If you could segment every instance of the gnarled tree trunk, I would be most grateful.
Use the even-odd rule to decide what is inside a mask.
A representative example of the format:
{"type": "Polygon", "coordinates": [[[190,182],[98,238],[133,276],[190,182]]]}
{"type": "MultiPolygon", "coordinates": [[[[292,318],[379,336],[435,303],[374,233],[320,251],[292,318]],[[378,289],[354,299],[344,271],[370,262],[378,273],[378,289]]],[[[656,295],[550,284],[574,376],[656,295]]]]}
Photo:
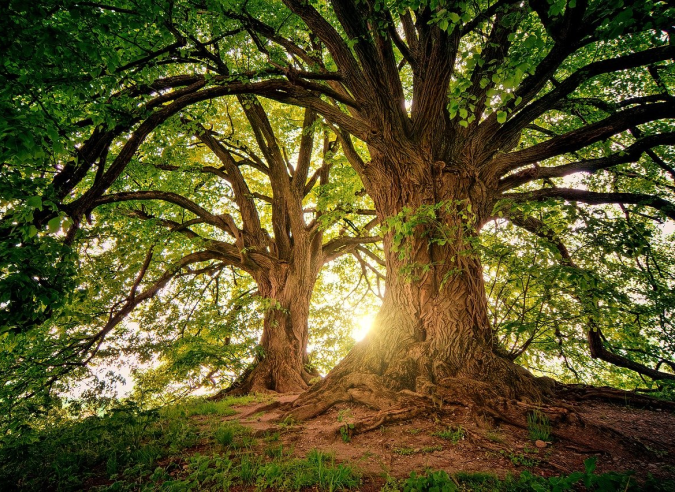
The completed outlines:
{"type": "Polygon", "coordinates": [[[386,180],[382,174],[366,183],[387,232],[384,239],[387,274],[385,299],[371,331],[322,382],[298,400],[293,414],[299,418],[308,418],[323,411],[339,401],[358,401],[378,409],[406,406],[402,400],[409,396],[422,396],[443,400],[487,400],[496,396],[537,400],[542,396],[540,383],[529,372],[504,357],[495,342],[487,314],[487,302],[480,261],[474,246],[478,230],[494,207],[484,185],[476,177],[443,172],[444,163],[429,163],[416,169],[408,163],[400,163],[401,172],[410,172],[405,178],[386,180]]]}
{"type": "Polygon", "coordinates": [[[233,386],[230,392],[241,394],[255,392],[297,393],[308,389],[310,380],[319,375],[308,367],[307,355],[309,307],[312,294],[323,261],[320,238],[313,241],[303,241],[298,238],[291,263],[279,262],[269,270],[259,270],[255,277],[260,295],[266,305],[262,335],[260,341],[260,353],[257,359],[233,386]]]}

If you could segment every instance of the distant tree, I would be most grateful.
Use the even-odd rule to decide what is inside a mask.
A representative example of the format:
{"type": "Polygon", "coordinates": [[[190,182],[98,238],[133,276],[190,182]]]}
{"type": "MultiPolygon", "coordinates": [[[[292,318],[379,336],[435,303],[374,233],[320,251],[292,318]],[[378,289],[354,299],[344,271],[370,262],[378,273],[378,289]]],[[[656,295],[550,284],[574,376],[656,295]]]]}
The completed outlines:
{"type": "MultiPolygon", "coordinates": [[[[235,386],[240,392],[263,391],[293,392],[307,389],[309,381],[319,374],[310,372],[307,354],[309,304],[320,269],[325,264],[368,243],[380,242],[380,237],[367,234],[376,223],[367,209],[357,209],[356,203],[363,200],[353,195],[362,187],[355,175],[341,171],[341,183],[331,183],[331,169],[336,162],[339,167],[338,143],[330,138],[328,130],[322,131],[319,120],[311,110],[296,112],[265,109],[255,96],[239,96],[249,131],[231,115],[225,122],[211,124],[209,129],[197,122],[185,120],[161,129],[141,152],[141,156],[113,186],[115,190],[96,199],[95,206],[132,202],[137,204],[159,201],[170,204],[170,208],[138,206],[109,211],[152,222],[189,239],[195,251],[187,254],[171,272],[176,273],[189,264],[198,263],[200,268],[215,271],[229,266],[251,275],[257,288],[256,295],[265,313],[258,360],[235,386]],[[288,119],[281,125],[288,134],[277,136],[271,122],[272,117],[288,119]],[[182,132],[194,134],[181,144],[175,137],[182,132]],[[317,132],[323,138],[320,147],[315,149],[317,132]],[[287,120],[294,116],[301,118],[296,126],[287,120]],[[326,216],[328,205],[339,210],[326,216]]],[[[131,309],[145,298],[131,294],[125,306],[131,309]]],[[[217,114],[238,110],[217,105],[212,109],[217,114]]],[[[128,310],[120,310],[114,321],[123,319],[128,310]]]]}

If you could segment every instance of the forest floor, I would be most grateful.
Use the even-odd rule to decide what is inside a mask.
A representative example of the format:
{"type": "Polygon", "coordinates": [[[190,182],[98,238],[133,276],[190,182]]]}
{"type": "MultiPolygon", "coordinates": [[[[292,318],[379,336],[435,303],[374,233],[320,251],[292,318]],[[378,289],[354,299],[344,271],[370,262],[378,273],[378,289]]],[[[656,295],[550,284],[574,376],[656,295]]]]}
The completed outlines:
{"type": "Polygon", "coordinates": [[[667,411],[636,408],[598,401],[566,402],[576,416],[568,422],[524,422],[522,427],[503,425],[492,429],[489,425],[479,425],[466,411],[442,409],[433,414],[400,423],[383,426],[376,430],[352,436],[348,425],[373,412],[364,407],[344,405],[334,407],[324,414],[307,422],[282,421],[283,408],[298,395],[281,395],[271,403],[264,401],[236,407],[237,414],[226,418],[249,428],[254,436],[278,436],[278,441],[294,456],[303,457],[315,449],[333,454],[337,462],[349,463],[362,473],[361,490],[379,490],[391,476],[400,479],[429,470],[443,470],[450,474],[489,474],[501,478],[518,475],[524,470],[543,477],[566,475],[585,470],[584,463],[591,456],[597,457],[596,473],[633,471],[641,481],[650,475],[660,479],[675,479],[675,415],[667,411]]]}
{"type": "Polygon", "coordinates": [[[79,419],[64,418],[23,430],[12,439],[0,442],[0,491],[95,491],[99,492],[172,491],[332,491],[340,490],[400,492],[443,491],[474,491],[493,492],[586,490],[675,492],[675,412],[596,401],[558,401],[556,411],[543,407],[522,420],[499,426],[475,418],[465,407],[437,407],[417,418],[385,425],[363,434],[353,434],[354,424],[374,415],[372,410],[356,405],[340,405],[307,422],[296,422],[283,416],[298,395],[256,395],[226,398],[216,401],[200,398],[186,400],[154,410],[143,410],[129,403],[79,419]]]}

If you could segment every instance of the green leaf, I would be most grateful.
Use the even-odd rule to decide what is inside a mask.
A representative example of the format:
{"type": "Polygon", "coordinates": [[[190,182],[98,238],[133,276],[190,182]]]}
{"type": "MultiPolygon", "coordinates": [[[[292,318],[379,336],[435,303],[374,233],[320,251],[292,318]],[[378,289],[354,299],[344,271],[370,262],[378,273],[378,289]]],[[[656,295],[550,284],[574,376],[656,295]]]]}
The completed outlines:
{"type": "Polygon", "coordinates": [[[507,113],[504,111],[498,111],[497,114],[497,119],[498,123],[502,124],[506,122],[507,118],[507,113]]]}
{"type": "Polygon", "coordinates": [[[39,196],[35,196],[31,197],[26,200],[26,204],[30,207],[42,210],[42,198],[39,196]]]}
{"type": "Polygon", "coordinates": [[[586,473],[590,474],[594,472],[596,468],[597,457],[593,456],[584,461],[584,465],[586,473]]]}
{"type": "Polygon", "coordinates": [[[61,223],[61,216],[57,216],[53,218],[48,222],[48,232],[50,233],[54,233],[58,231],[60,227],[61,223]]]}

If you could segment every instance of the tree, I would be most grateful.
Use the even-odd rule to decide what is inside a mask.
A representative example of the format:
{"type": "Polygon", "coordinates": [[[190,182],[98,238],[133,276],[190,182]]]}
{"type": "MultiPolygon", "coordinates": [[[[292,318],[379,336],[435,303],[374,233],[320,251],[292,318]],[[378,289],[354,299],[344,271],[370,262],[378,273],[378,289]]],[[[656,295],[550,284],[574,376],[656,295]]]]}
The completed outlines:
{"type": "MultiPolygon", "coordinates": [[[[634,206],[637,214],[648,207],[668,218],[675,218],[675,208],[666,198],[673,169],[663,157],[663,147],[674,142],[667,121],[675,112],[666,77],[672,69],[668,19],[672,12],[662,3],[629,6],[592,2],[530,2],[525,8],[518,2],[472,3],[419,2],[401,3],[335,1],[326,6],[291,0],[284,2],[306,27],[308,37],[283,38],[278,27],[266,26],[243,8],[224,12],[274,47],[287,51],[289,62],[283,66],[295,92],[287,101],[314,109],[337,127],[345,150],[373,201],[380,220],[389,229],[384,238],[388,277],[386,296],[373,334],[355,348],[321,384],[301,399],[295,415],[310,416],[341,400],[353,399],[381,408],[400,399],[393,391],[409,390],[424,394],[449,385],[451,393],[487,393],[509,397],[539,398],[548,388],[509,360],[494,339],[490,324],[480,262],[471,245],[482,226],[499,210],[514,223],[535,234],[546,235],[546,226],[521,216],[517,204],[549,200],[634,206]],[[627,168],[636,176],[618,181],[612,191],[550,186],[551,180],[582,172],[603,174],[627,168]],[[330,80],[321,86],[302,78],[302,72],[312,68],[330,80]],[[353,137],[367,144],[369,161],[362,159],[352,143],[353,137]],[[317,46],[325,48],[324,58],[318,60],[317,46]],[[334,101],[328,108],[320,93],[334,101]]],[[[602,347],[600,328],[589,325],[588,334],[595,357],[611,358],[602,347]]],[[[672,374],[656,371],[649,375],[671,379],[672,374]]],[[[259,40],[261,52],[268,54],[273,51],[259,40]]]]}
{"type": "MultiPolygon", "coordinates": [[[[500,217],[552,246],[563,267],[572,272],[577,265],[563,241],[587,206],[603,206],[614,220],[620,212],[628,222],[644,215],[662,221],[674,218],[672,150],[675,107],[671,93],[674,48],[671,41],[673,10],[664,1],[627,5],[622,2],[540,0],[481,2],[342,0],[324,2],[287,1],[277,2],[171,3],[156,9],[164,39],[154,40],[140,64],[163,76],[152,81],[157,103],[147,102],[153,114],[133,121],[119,132],[135,130],[112,164],[99,164],[103,177],[64,209],[77,222],[116,180],[142,140],[162,121],[196,103],[235,94],[249,94],[304,108],[324,118],[372,200],[383,229],[387,274],[385,299],[373,331],[319,384],[299,400],[296,416],[309,417],[342,400],[354,400],[382,409],[408,404],[410,398],[426,395],[481,403],[499,397],[538,400],[552,389],[550,380],[538,379],[514,363],[496,339],[490,323],[481,262],[477,250],[478,236],[487,223],[500,217]],[[577,211],[556,222],[562,204],[577,211]]],[[[594,357],[620,362],[605,345],[597,313],[599,306],[590,283],[574,295],[583,309],[587,337],[594,357]]],[[[672,373],[633,364],[632,368],[653,378],[673,379],[672,373]]],[[[122,17],[138,15],[142,8],[94,6],[122,17]]],[[[396,415],[408,415],[422,407],[409,405],[396,415]]]]}
{"type": "MultiPolygon", "coordinates": [[[[159,225],[188,239],[192,247],[173,247],[173,260],[152,278],[151,273],[167,256],[155,242],[148,245],[148,251],[128,289],[129,293],[111,307],[109,316],[97,332],[79,341],[76,352],[85,361],[91,360],[107,336],[140,304],[152,298],[176,276],[216,272],[233,266],[253,276],[266,315],[257,363],[239,384],[238,391],[266,390],[295,391],[306,389],[309,379],[307,353],[309,300],[322,265],[366,243],[379,242],[379,237],[364,237],[362,233],[374,225],[369,212],[354,209],[359,198],[349,198],[350,192],[359,189],[358,180],[343,180],[338,193],[329,191],[331,167],[338,161],[339,144],[331,139],[314,112],[308,109],[299,128],[286,124],[283,145],[273,130],[268,114],[255,96],[247,94],[246,84],[227,76],[210,79],[202,75],[160,77],[152,62],[186,44],[181,35],[171,27],[128,41],[123,35],[126,60],[119,60],[119,46],[87,38],[82,51],[103,63],[102,73],[121,72],[126,79],[121,90],[88,66],[83,86],[94,80],[102,86],[100,94],[82,96],[80,111],[54,115],[39,98],[40,113],[59,129],[47,128],[44,146],[50,151],[39,153],[41,146],[29,141],[28,167],[11,139],[5,149],[17,179],[33,184],[36,173],[55,168],[53,180],[37,180],[43,188],[19,186],[16,199],[23,199],[23,208],[12,202],[4,219],[5,245],[15,241],[24,255],[6,254],[8,278],[4,289],[10,297],[3,307],[4,330],[23,331],[51,316],[60,294],[59,273],[47,268],[44,280],[22,263],[54,238],[38,233],[48,222],[50,234],[58,231],[63,217],[67,215],[65,244],[75,243],[82,220],[97,221],[96,208],[113,203],[161,201],[170,205],[151,214],[144,208],[128,210],[124,213],[159,225]],[[168,162],[155,162],[153,170],[184,174],[181,180],[150,174],[143,167],[157,147],[160,132],[188,132],[214,155],[218,164],[183,166],[168,162]],[[186,121],[187,108],[200,112],[199,103],[218,96],[237,93],[253,138],[244,146],[246,129],[229,115],[231,141],[225,143],[201,121],[186,121]],[[208,186],[214,194],[209,204],[220,211],[212,213],[187,194],[185,175],[198,176],[193,192],[208,186]],[[161,43],[164,33],[176,42],[147,56],[143,43],[161,43]],[[315,134],[322,133],[322,163],[316,167],[315,134]],[[18,319],[12,314],[23,311],[37,315],[35,320],[18,319]],[[68,127],[59,119],[70,120],[74,115],[87,117],[68,127]],[[142,186],[130,173],[140,172],[144,177],[142,186]],[[208,80],[217,80],[216,85],[202,92],[208,80]],[[252,192],[248,187],[251,179],[261,191],[252,192]],[[309,200],[315,205],[310,211],[303,208],[309,200]],[[55,141],[62,136],[72,148],[55,141]],[[350,210],[340,206],[346,195],[350,210]],[[97,109],[91,99],[104,99],[97,109]],[[26,282],[26,288],[19,290],[11,287],[26,282]],[[232,201],[223,211],[223,197],[232,201]],[[341,220],[350,227],[332,227],[341,220]],[[41,290],[47,290],[53,299],[46,299],[41,290]],[[43,314],[37,307],[51,305],[43,314]],[[331,204],[333,195],[344,194],[331,204]],[[238,86],[234,93],[224,87],[238,86]],[[149,146],[147,157],[139,156],[149,146]],[[269,205],[269,213],[260,210],[269,205]]],[[[137,10],[96,5],[56,4],[49,10],[27,11],[50,29],[88,27],[110,33],[111,25],[122,32],[125,16],[149,20],[164,13],[147,4],[137,10]]],[[[10,68],[6,77],[11,83],[5,102],[21,101],[27,92],[51,91],[59,95],[70,93],[68,88],[53,86],[73,79],[38,81],[29,88],[10,68]]],[[[170,135],[160,144],[169,147],[177,145],[177,137],[170,135]]],[[[21,37],[7,41],[12,48],[22,48],[21,37]]],[[[174,159],[196,159],[175,151],[174,159]]],[[[224,36],[236,36],[242,29],[233,29],[224,36]]],[[[91,61],[79,59],[72,67],[91,61]]]]}
{"type": "MultiPolygon", "coordinates": [[[[121,212],[142,220],[151,220],[174,233],[186,236],[194,247],[204,249],[184,256],[199,261],[202,269],[232,267],[247,273],[254,279],[265,316],[258,360],[235,385],[238,392],[264,391],[295,392],[307,389],[309,381],[318,375],[310,372],[307,355],[309,303],[321,266],[364,244],[378,242],[380,237],[367,235],[367,231],[375,225],[368,211],[355,209],[358,198],[352,194],[361,187],[357,179],[344,179],[331,194],[328,190],[332,165],[339,165],[336,141],[331,141],[328,131],[321,132],[320,123],[312,110],[305,110],[300,116],[301,125],[286,124],[287,135],[277,137],[270,120],[275,110],[264,106],[253,96],[240,96],[239,100],[252,134],[251,139],[236,117],[230,116],[227,124],[214,122],[209,130],[199,122],[183,120],[178,127],[169,125],[160,131],[165,137],[154,136],[145,157],[135,166],[126,167],[126,172],[135,174],[132,179],[119,179],[115,186],[117,192],[105,194],[95,201],[96,207],[112,203],[162,201],[175,206],[167,210],[136,208],[121,212]],[[217,159],[217,166],[204,152],[176,149],[175,134],[181,132],[181,125],[217,159]],[[315,138],[317,132],[324,133],[320,161],[316,165],[315,138]],[[340,208],[340,201],[349,203],[350,208],[326,217],[327,205],[340,208]],[[151,150],[158,147],[164,149],[158,158],[151,157],[151,150]],[[308,201],[317,205],[311,211],[305,206],[308,201]],[[165,173],[180,173],[174,181],[165,173]],[[352,227],[332,227],[343,221],[352,227]],[[205,260],[214,260],[215,264],[205,265],[205,260]],[[196,176],[190,180],[185,174],[196,176]]],[[[217,105],[215,111],[229,114],[237,109],[217,105]]],[[[143,299],[130,296],[129,308],[136,305],[143,299]]],[[[292,113],[284,111],[287,119],[292,113]]]]}

